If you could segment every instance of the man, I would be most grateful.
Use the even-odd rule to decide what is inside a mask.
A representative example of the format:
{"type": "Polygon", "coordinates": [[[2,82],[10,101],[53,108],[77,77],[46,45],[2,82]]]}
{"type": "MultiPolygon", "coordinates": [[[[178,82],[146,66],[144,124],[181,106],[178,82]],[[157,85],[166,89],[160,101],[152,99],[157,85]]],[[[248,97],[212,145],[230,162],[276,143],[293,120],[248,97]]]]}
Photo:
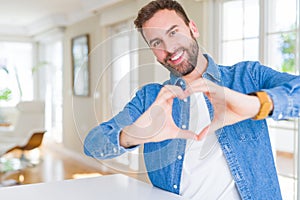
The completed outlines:
{"type": "Polygon", "coordinates": [[[138,29],[160,63],[170,71],[170,79],[163,84],[151,84],[144,86],[119,114],[109,121],[101,124],[90,131],[85,140],[84,149],[87,155],[100,159],[106,159],[113,158],[144,144],[144,158],[149,177],[153,185],[168,191],[193,199],[282,199],[275,167],[265,118],[270,117],[276,120],[300,116],[300,77],[277,72],[256,62],[242,62],[230,67],[217,65],[210,56],[203,54],[199,49],[196,39],[199,35],[198,30],[194,22],[189,20],[181,5],[173,0],[157,0],[149,3],[139,11],[135,24],[138,29]]]}

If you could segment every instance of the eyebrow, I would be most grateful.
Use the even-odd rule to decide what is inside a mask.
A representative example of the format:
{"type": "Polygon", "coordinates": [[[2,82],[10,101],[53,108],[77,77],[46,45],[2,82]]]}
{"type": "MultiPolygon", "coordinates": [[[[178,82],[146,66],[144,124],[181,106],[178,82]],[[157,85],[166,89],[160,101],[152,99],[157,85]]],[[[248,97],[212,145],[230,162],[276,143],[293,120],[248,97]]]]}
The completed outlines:
{"type": "MultiPolygon", "coordinates": [[[[167,34],[173,30],[174,28],[178,27],[178,25],[174,25],[172,26],[164,33],[167,34]]],[[[151,39],[149,42],[150,46],[151,44],[152,43],[157,40],[160,40],[157,38],[153,38],[155,39],[151,39]]]]}

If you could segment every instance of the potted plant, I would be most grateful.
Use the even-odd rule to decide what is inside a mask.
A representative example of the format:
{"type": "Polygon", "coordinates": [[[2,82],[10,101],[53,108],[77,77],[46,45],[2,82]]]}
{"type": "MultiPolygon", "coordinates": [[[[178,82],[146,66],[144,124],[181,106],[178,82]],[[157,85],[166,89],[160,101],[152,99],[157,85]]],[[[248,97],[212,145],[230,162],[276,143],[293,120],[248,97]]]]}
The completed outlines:
{"type": "Polygon", "coordinates": [[[9,88],[5,88],[5,89],[0,90],[0,101],[3,100],[8,101],[10,99],[11,95],[11,90],[9,88]]]}
{"type": "MultiPolygon", "coordinates": [[[[6,88],[2,89],[0,89],[0,101],[3,100],[8,101],[10,99],[12,91],[10,90],[12,89],[6,88]]],[[[3,66],[0,66],[0,70],[2,70],[6,72],[7,74],[9,73],[6,66],[5,65],[1,65],[3,66]]]]}

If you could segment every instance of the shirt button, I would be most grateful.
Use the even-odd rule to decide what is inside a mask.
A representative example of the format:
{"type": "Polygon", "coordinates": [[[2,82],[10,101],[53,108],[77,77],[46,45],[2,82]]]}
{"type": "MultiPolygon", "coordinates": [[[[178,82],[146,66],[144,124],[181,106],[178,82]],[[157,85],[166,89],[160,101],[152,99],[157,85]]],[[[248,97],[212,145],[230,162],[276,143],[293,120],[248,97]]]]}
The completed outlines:
{"type": "Polygon", "coordinates": [[[182,125],[182,129],[186,129],[186,125],[182,125]]]}
{"type": "Polygon", "coordinates": [[[182,156],[180,154],[177,158],[179,159],[177,160],[181,160],[182,158],[182,156]]]}
{"type": "Polygon", "coordinates": [[[185,99],[182,100],[185,102],[187,102],[188,101],[186,97],[185,99]]]}
{"type": "Polygon", "coordinates": [[[175,183],[173,186],[174,189],[177,189],[178,187],[175,183]]]}
{"type": "Polygon", "coordinates": [[[282,119],[283,118],[283,114],[281,112],[278,117],[278,119],[282,119]]]}
{"type": "Polygon", "coordinates": [[[103,157],[105,155],[102,153],[100,153],[100,156],[103,157]]]}
{"type": "Polygon", "coordinates": [[[180,85],[183,85],[183,81],[180,81],[180,85]]]}
{"type": "Polygon", "coordinates": [[[115,148],[113,148],[114,153],[118,152],[117,151],[117,149],[115,148]]]}

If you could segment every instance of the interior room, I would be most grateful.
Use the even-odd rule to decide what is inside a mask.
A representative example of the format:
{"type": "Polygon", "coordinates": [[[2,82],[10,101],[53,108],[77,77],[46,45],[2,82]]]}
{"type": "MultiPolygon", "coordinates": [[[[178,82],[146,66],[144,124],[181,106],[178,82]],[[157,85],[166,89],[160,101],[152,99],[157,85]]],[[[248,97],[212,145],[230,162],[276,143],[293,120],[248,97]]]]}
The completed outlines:
{"type": "MultiPolygon", "coordinates": [[[[133,23],[138,11],[149,0],[32,0],[0,0],[0,166],[0,189],[15,186],[103,176],[115,174],[123,174],[146,183],[150,184],[142,157],[143,147],[113,159],[101,161],[86,156],[83,151],[83,142],[85,137],[92,128],[116,115],[134,95],[136,91],[146,84],[154,82],[162,83],[169,78],[169,72],[158,63],[143,39],[135,28],[133,23]]],[[[254,60],[280,71],[296,74],[300,72],[300,34],[299,23],[300,19],[299,0],[178,0],[197,25],[200,35],[198,41],[202,51],[212,56],[218,64],[229,65],[245,60],[254,60]]],[[[300,171],[298,163],[299,133],[299,119],[279,121],[268,119],[269,131],[283,199],[288,200],[300,200],[298,175],[300,171]]]]}

